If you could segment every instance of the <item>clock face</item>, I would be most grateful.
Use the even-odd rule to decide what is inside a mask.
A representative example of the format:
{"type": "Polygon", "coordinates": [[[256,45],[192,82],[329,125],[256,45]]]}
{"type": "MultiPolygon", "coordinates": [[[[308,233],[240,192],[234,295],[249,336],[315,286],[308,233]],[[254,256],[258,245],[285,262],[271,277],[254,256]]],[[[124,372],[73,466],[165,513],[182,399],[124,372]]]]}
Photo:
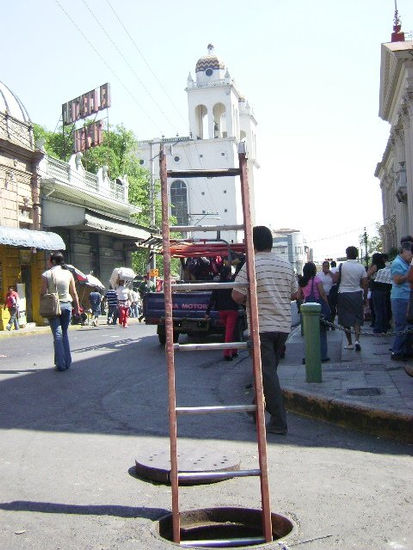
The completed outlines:
{"type": "Polygon", "coordinates": [[[207,69],[206,69],[205,73],[207,76],[211,76],[213,73],[213,69],[209,68],[207,69]]]}

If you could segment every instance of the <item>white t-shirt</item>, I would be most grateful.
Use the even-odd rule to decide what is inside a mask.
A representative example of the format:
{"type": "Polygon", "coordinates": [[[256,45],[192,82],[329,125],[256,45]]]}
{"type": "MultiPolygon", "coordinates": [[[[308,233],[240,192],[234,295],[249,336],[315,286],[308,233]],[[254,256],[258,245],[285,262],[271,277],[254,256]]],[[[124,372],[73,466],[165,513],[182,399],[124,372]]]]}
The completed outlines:
{"type": "Polygon", "coordinates": [[[326,294],[327,295],[328,295],[333,285],[333,281],[332,276],[328,273],[326,274],[322,271],[318,273],[317,274],[322,283],[323,288],[326,294]]]}
{"type": "Polygon", "coordinates": [[[357,292],[358,291],[362,292],[362,289],[360,285],[363,278],[367,278],[367,274],[365,268],[356,260],[348,260],[342,263],[341,270],[341,279],[339,288],[338,292],[341,293],[357,292]]]}
{"type": "Polygon", "coordinates": [[[46,271],[41,275],[46,279],[48,283],[48,292],[57,292],[59,296],[59,302],[72,302],[72,297],[69,291],[70,283],[72,279],[72,273],[67,269],[63,269],[59,264],[46,271]]]}
{"type": "Polygon", "coordinates": [[[124,306],[125,305],[129,306],[130,304],[130,290],[123,286],[121,286],[116,289],[116,292],[120,305],[124,306]]]}

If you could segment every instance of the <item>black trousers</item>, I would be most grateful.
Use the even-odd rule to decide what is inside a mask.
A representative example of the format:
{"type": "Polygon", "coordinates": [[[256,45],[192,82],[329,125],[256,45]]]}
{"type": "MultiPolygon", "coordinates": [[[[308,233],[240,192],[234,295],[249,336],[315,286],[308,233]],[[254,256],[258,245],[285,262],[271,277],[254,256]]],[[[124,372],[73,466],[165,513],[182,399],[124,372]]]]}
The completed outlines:
{"type": "Polygon", "coordinates": [[[277,372],[280,356],[284,348],[288,335],[287,333],[275,332],[260,333],[262,370],[264,394],[266,405],[266,409],[271,415],[271,424],[282,430],[287,429],[286,413],[281,389],[277,372]]]}

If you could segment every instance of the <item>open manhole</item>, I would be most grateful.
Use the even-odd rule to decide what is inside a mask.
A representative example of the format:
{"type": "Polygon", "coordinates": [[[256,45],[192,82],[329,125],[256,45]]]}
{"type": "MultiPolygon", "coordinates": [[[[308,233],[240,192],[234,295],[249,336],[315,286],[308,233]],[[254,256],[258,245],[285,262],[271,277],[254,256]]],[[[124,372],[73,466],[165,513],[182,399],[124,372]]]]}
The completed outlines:
{"type": "Polygon", "coordinates": [[[351,388],[347,390],[348,395],[361,396],[373,396],[380,395],[382,391],[378,388],[374,387],[364,387],[360,388],[351,388]]]}
{"type": "MultiPolygon", "coordinates": [[[[236,547],[251,547],[265,543],[262,526],[262,511],[243,508],[224,507],[194,510],[180,513],[181,525],[181,545],[185,547],[223,548],[236,547]]],[[[288,518],[272,512],[271,516],[273,541],[278,540],[288,535],[293,530],[293,524],[288,518]]],[[[156,529],[159,536],[169,541],[173,542],[172,514],[168,514],[159,520],[156,529]]]]}

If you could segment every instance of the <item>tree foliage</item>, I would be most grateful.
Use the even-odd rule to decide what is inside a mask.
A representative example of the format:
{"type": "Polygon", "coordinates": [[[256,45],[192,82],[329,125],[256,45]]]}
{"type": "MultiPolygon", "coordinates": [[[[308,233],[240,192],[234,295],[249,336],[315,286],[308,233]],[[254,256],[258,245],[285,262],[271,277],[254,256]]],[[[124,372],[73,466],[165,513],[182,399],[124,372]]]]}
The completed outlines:
{"type": "MultiPolygon", "coordinates": [[[[151,227],[152,212],[151,199],[151,173],[141,165],[138,156],[138,140],[132,131],[127,129],[123,125],[119,125],[104,133],[104,137],[102,145],[88,149],[84,152],[82,160],[86,170],[93,173],[97,173],[98,169],[103,166],[107,166],[109,177],[113,180],[127,176],[129,184],[129,191],[128,198],[130,203],[141,208],[141,213],[132,215],[135,222],[144,227],[150,228],[155,233],[160,233],[161,219],[160,184],[159,180],[154,181],[154,194],[155,226],[151,227]]],[[[69,127],[64,127],[64,131],[52,132],[37,124],[33,124],[35,140],[38,144],[42,143],[48,155],[68,162],[73,150],[73,136],[69,127]]],[[[134,270],[139,274],[146,274],[149,260],[149,254],[147,250],[139,250],[133,254],[132,261],[134,270]]],[[[158,267],[162,276],[163,270],[163,258],[158,256],[158,267]]],[[[179,263],[174,262],[172,268],[173,272],[179,273],[179,263]]],[[[176,220],[171,219],[171,224],[176,220]]]]}

